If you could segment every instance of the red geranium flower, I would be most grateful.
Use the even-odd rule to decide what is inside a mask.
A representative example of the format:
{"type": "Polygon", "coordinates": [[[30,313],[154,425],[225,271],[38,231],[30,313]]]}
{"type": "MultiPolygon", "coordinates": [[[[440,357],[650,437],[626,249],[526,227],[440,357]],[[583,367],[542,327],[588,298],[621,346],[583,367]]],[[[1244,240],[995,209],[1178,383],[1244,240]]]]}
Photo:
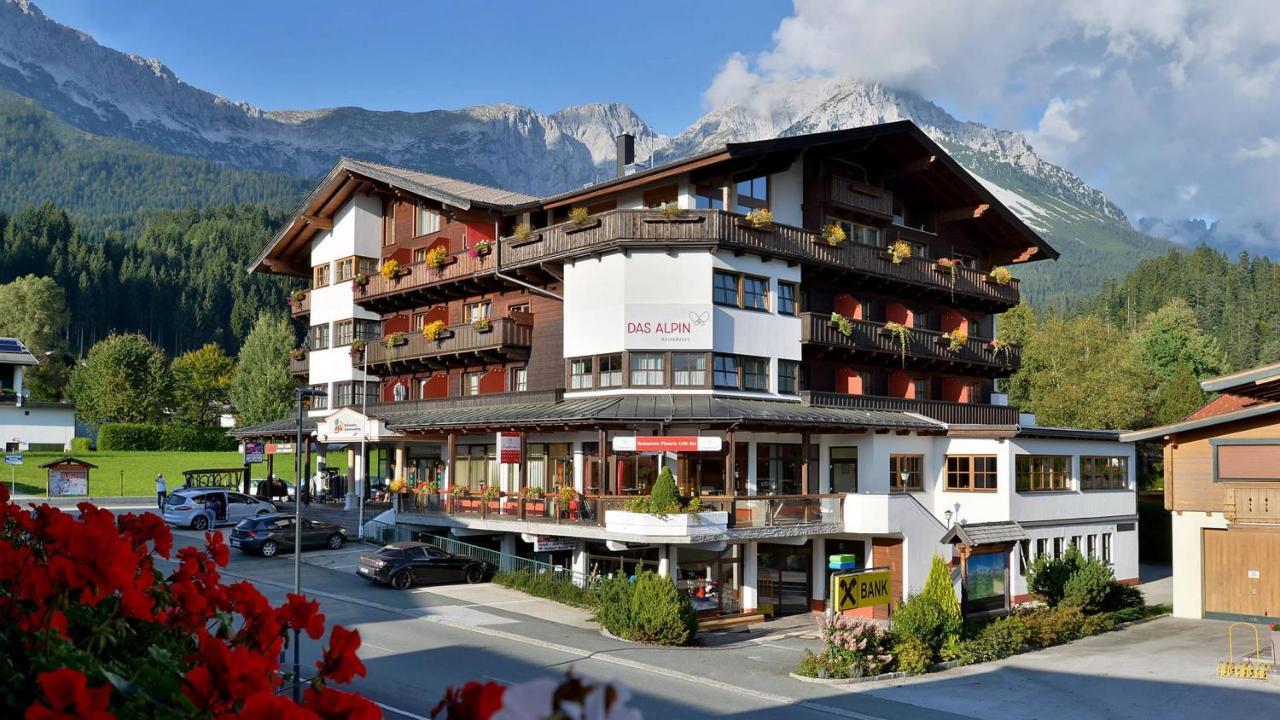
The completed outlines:
{"type": "Polygon", "coordinates": [[[319,612],[319,603],[315,601],[293,593],[287,593],[287,604],[281,608],[282,622],[292,629],[303,631],[312,639],[319,639],[323,634],[325,616],[319,612]]]}
{"type": "Polygon", "coordinates": [[[431,718],[435,718],[443,712],[445,720],[487,720],[501,709],[506,687],[498,683],[491,681],[482,684],[476,681],[470,681],[461,688],[448,687],[444,697],[431,712],[431,718]]]}
{"type": "Polygon", "coordinates": [[[341,626],[333,626],[329,646],[325,649],[322,660],[316,662],[320,673],[325,679],[344,684],[349,682],[356,676],[363,677],[366,673],[366,668],[356,654],[361,642],[358,631],[348,630],[341,626]]]}
{"type": "Polygon", "coordinates": [[[95,688],[89,688],[86,676],[77,670],[65,668],[39,674],[37,679],[45,698],[44,703],[37,702],[26,709],[25,720],[114,720],[114,715],[107,710],[111,692],[110,686],[105,684],[95,688]]]}
{"type": "Polygon", "coordinates": [[[382,716],[381,710],[374,703],[359,695],[323,686],[319,691],[309,688],[305,692],[304,705],[312,710],[323,720],[379,720],[382,716]]]}

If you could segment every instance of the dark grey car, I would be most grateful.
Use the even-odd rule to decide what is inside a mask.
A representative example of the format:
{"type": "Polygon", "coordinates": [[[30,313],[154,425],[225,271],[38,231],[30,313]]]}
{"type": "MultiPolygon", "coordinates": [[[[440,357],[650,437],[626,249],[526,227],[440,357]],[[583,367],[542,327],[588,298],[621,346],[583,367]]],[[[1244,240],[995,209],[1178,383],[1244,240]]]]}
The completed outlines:
{"type": "Polygon", "coordinates": [[[357,574],[371,581],[389,585],[397,589],[405,589],[418,584],[451,583],[480,583],[492,575],[493,567],[487,563],[453,555],[431,545],[419,542],[397,542],[361,556],[357,574]]]}
{"type": "MultiPolygon", "coordinates": [[[[281,551],[292,551],[295,538],[295,521],[292,514],[274,513],[247,519],[238,524],[231,533],[230,546],[245,552],[260,554],[266,557],[272,557],[281,551]]],[[[301,540],[303,550],[317,548],[340,549],[346,542],[346,529],[336,524],[303,519],[301,540]]]]}

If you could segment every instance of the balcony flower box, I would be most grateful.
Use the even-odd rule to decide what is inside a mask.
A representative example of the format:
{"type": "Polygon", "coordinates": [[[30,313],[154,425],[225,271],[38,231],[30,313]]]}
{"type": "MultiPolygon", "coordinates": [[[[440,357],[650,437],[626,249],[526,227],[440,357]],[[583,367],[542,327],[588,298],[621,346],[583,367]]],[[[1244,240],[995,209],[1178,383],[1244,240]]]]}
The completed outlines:
{"type": "Polygon", "coordinates": [[[634,535],[642,535],[660,537],[686,537],[727,532],[729,514],[725,511],[710,511],[694,513],[672,513],[664,515],[631,512],[620,510],[606,510],[605,515],[605,526],[608,531],[634,535]]]}
{"type": "Polygon", "coordinates": [[[602,226],[600,218],[589,218],[579,223],[573,222],[564,229],[564,234],[569,235],[574,234],[602,226]]]}
{"type": "Polygon", "coordinates": [[[736,219],[736,225],[741,228],[760,231],[771,231],[774,229],[772,212],[767,209],[758,208],[752,210],[743,217],[736,219]]]}
{"type": "Polygon", "coordinates": [[[475,332],[483,334],[491,332],[493,329],[493,323],[488,317],[480,317],[473,321],[472,322],[472,327],[475,332]]]}
{"type": "Polygon", "coordinates": [[[491,254],[492,250],[492,244],[486,240],[479,240],[468,249],[468,253],[471,257],[478,258],[483,258],[491,254]]]}

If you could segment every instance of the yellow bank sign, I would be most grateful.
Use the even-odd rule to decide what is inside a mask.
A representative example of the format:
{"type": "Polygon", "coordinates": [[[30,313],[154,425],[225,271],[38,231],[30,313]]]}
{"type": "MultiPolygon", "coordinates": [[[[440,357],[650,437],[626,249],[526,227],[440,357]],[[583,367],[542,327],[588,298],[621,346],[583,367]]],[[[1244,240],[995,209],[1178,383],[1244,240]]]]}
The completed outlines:
{"type": "Polygon", "coordinates": [[[892,572],[886,569],[869,571],[853,574],[839,574],[835,576],[836,611],[843,611],[857,608],[888,604],[891,602],[889,585],[892,572]]]}

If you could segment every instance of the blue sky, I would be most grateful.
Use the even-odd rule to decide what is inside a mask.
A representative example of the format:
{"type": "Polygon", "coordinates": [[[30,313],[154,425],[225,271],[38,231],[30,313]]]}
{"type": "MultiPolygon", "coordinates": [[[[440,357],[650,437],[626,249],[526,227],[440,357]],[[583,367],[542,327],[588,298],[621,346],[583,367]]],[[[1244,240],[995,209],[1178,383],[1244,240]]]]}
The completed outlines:
{"type": "Polygon", "coordinates": [[[571,104],[595,101],[626,101],[658,132],[677,133],[702,113],[701,95],[732,52],[759,53],[771,44],[771,33],[793,8],[788,0],[735,0],[730,4],[700,0],[652,0],[643,4],[575,1],[449,2],[407,1],[355,2],[278,0],[201,2],[190,0],[133,0],[125,3],[94,0],[36,0],[48,17],[88,33],[105,46],[161,60],[186,83],[267,109],[304,109],[356,104],[369,109],[417,111],[506,101],[549,112],[571,104]]]}

